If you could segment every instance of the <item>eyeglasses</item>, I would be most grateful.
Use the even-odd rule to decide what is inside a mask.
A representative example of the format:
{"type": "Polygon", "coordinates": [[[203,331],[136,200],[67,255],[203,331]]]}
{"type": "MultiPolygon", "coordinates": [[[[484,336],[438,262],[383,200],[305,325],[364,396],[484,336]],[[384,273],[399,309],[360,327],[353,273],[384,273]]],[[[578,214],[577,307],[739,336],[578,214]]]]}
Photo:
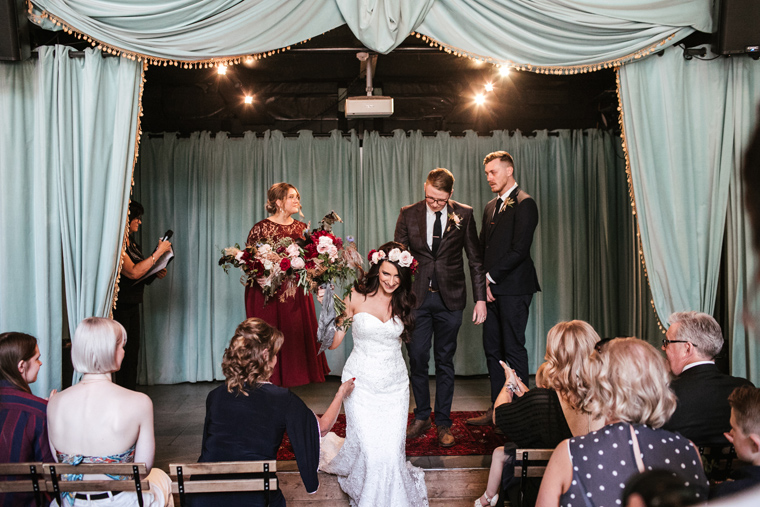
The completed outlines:
{"type": "Polygon", "coordinates": [[[430,197],[426,195],[425,197],[428,202],[434,205],[443,204],[445,204],[448,200],[448,198],[444,199],[437,199],[430,197]]]}
{"type": "MultiPolygon", "coordinates": [[[[673,340],[663,339],[662,342],[662,346],[665,347],[672,343],[690,343],[689,341],[685,340],[673,340]]],[[[692,345],[696,347],[696,345],[692,344],[692,345]]]]}

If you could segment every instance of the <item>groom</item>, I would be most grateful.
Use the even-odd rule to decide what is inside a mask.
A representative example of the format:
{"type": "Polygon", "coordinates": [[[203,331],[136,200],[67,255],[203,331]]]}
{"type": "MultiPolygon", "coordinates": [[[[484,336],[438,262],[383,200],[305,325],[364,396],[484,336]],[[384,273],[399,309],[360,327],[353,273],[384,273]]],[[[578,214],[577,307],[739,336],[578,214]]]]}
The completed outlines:
{"type": "Polygon", "coordinates": [[[438,168],[430,172],[424,185],[425,199],[401,209],[397,222],[394,237],[396,241],[405,245],[420,264],[413,283],[413,291],[416,297],[415,326],[411,341],[407,346],[410,363],[412,388],[416,404],[414,421],[407,427],[407,438],[416,438],[432,426],[428,375],[431,341],[434,337],[434,353],[436,376],[435,418],[439,445],[451,448],[456,442],[450,430],[451,424],[450,414],[454,390],[454,370],[453,359],[457,345],[457,337],[466,303],[466,288],[462,250],[466,252],[470,269],[473,295],[476,302],[472,319],[475,324],[482,324],[486,318],[486,289],[479,242],[472,207],[451,200],[455,178],[448,169],[438,168]]]}

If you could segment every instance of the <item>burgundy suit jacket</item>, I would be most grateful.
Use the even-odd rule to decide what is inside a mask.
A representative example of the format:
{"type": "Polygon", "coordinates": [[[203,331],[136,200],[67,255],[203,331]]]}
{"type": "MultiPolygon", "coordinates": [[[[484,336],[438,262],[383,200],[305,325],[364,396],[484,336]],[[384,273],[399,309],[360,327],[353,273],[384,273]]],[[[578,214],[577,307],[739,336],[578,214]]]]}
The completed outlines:
{"type": "Polygon", "coordinates": [[[470,271],[474,301],[486,301],[485,276],[482,265],[482,256],[472,207],[450,200],[443,211],[444,217],[448,217],[435,258],[427,242],[427,209],[425,200],[402,208],[397,221],[394,237],[395,241],[404,244],[419,263],[413,286],[413,291],[417,299],[417,306],[421,305],[426,295],[432,274],[435,271],[443,302],[450,311],[463,310],[467,302],[464,268],[463,250],[466,252],[470,271]],[[453,214],[457,215],[460,219],[459,227],[454,223],[453,214]]]}

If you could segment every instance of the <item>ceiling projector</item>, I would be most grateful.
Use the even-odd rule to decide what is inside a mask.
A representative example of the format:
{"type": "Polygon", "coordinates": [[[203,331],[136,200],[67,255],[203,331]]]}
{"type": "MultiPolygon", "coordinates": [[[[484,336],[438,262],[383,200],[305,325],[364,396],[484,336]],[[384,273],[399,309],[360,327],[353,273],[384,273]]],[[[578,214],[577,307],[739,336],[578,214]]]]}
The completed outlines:
{"type": "Polygon", "coordinates": [[[392,115],[394,111],[393,97],[384,96],[359,96],[355,97],[347,97],[345,104],[345,113],[346,117],[360,118],[383,117],[387,117],[392,115]]]}

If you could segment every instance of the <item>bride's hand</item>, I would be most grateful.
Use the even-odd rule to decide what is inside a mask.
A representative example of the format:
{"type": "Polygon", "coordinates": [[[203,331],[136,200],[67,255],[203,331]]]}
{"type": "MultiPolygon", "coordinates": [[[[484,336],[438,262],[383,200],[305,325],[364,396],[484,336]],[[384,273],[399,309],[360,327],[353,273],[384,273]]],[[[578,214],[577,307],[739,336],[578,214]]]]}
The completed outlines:
{"type": "Polygon", "coordinates": [[[338,395],[340,395],[342,399],[346,398],[350,395],[353,390],[355,386],[354,382],[355,378],[354,378],[342,383],[338,391],[338,395]]]}

